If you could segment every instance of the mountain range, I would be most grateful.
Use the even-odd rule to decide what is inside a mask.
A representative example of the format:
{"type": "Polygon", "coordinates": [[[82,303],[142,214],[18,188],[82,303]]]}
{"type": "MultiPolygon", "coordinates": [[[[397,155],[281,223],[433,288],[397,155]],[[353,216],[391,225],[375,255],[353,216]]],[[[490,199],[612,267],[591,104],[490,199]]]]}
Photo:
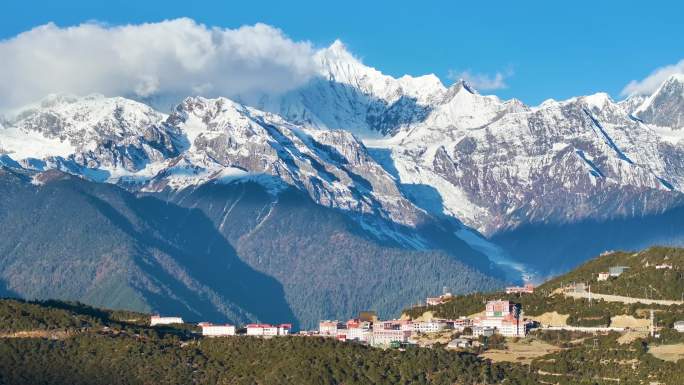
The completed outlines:
{"type": "Polygon", "coordinates": [[[493,289],[523,277],[537,279],[567,270],[603,250],[640,248],[653,244],[684,244],[684,75],[673,75],[650,96],[633,95],[619,102],[602,93],[528,106],[519,101],[481,95],[464,80],[446,88],[435,75],[393,78],[365,65],[336,42],[316,54],[320,74],[301,87],[283,94],[225,98],[187,97],[169,109],[152,101],[121,97],[53,95],[0,121],[0,225],[4,229],[0,247],[0,279],[8,296],[75,299],[101,306],[179,313],[194,319],[283,321],[290,318],[307,328],[320,318],[342,318],[367,307],[388,315],[446,286],[456,292],[493,289]]]}

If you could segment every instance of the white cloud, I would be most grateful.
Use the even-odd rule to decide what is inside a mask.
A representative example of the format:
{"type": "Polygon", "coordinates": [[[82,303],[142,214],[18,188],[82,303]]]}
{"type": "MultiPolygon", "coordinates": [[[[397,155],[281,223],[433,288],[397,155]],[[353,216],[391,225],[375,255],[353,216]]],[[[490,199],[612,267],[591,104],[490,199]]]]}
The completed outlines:
{"type": "Polygon", "coordinates": [[[449,70],[447,77],[452,80],[458,80],[463,79],[475,88],[479,90],[493,90],[504,89],[508,87],[505,81],[507,78],[513,75],[513,71],[509,70],[502,72],[497,72],[493,75],[482,73],[473,73],[471,70],[461,71],[449,70]]]}
{"type": "Polygon", "coordinates": [[[143,98],[164,95],[188,95],[200,93],[206,96],[233,96],[252,93],[277,93],[286,91],[304,83],[316,73],[313,46],[308,42],[295,42],[278,29],[262,24],[234,29],[210,28],[186,18],[138,25],[110,26],[94,23],[87,23],[72,27],[61,28],[53,24],[46,24],[0,42],[0,109],[5,110],[18,107],[38,100],[51,93],[122,95],[143,98]]]}
{"type": "Polygon", "coordinates": [[[677,63],[658,68],[645,78],[641,80],[633,80],[626,85],[621,93],[622,96],[626,96],[634,94],[647,95],[652,93],[669,77],[674,74],[684,74],[684,58],[677,63]]]}

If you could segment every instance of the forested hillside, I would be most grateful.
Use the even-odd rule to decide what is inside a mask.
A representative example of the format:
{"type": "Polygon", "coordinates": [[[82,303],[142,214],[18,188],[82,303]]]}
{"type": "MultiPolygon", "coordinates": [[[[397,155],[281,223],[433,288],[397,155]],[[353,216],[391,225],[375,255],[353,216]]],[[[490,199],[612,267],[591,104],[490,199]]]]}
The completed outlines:
{"type": "Polygon", "coordinates": [[[33,384],[68,385],[167,384],[362,384],[536,384],[536,376],[528,374],[522,366],[504,364],[493,364],[482,360],[471,354],[448,352],[442,349],[382,350],[323,338],[294,336],[269,339],[242,337],[208,339],[188,335],[184,329],[153,328],[116,321],[117,317],[129,315],[95,309],[80,305],[57,302],[43,303],[28,303],[11,300],[0,300],[0,330],[15,331],[60,330],[73,333],[54,335],[50,338],[0,338],[0,385],[33,384]]]}
{"type": "MultiPolygon", "coordinates": [[[[0,299],[0,385],[30,385],[209,384],[269,385],[274,384],[309,385],[428,384],[461,385],[504,384],[517,385],[550,384],[565,385],[652,384],[679,385],[684,366],[684,360],[668,363],[649,354],[649,346],[665,342],[643,337],[625,344],[616,332],[592,337],[584,333],[536,332],[530,339],[540,339],[559,346],[555,352],[524,362],[493,362],[471,353],[448,351],[438,344],[430,348],[414,347],[384,350],[329,338],[294,336],[265,339],[243,336],[207,338],[199,336],[191,325],[146,327],[148,315],[99,309],[80,304],[56,301],[32,302],[0,299]]],[[[668,335],[666,341],[682,341],[681,337],[668,335]]]]}

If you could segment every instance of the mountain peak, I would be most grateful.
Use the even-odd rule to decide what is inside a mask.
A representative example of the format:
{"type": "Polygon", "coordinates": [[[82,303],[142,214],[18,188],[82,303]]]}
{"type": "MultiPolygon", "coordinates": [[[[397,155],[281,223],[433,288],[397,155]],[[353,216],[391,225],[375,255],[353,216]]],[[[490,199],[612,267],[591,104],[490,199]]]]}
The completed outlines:
{"type": "MultiPolygon", "coordinates": [[[[669,127],[675,129],[679,129],[684,128],[684,74],[673,74],[665,80],[653,94],[646,98],[639,108],[634,113],[645,122],[662,127],[669,127]]],[[[678,134],[676,140],[682,139],[678,134]]]]}
{"type": "Polygon", "coordinates": [[[331,55],[335,55],[339,57],[341,57],[352,56],[350,52],[348,50],[346,46],[340,39],[336,39],[325,51],[326,51],[331,55]]]}
{"type": "Polygon", "coordinates": [[[458,87],[459,89],[463,89],[472,94],[478,94],[478,91],[466,80],[462,78],[456,82],[451,86],[454,87],[458,87]]]}
{"type": "Polygon", "coordinates": [[[684,73],[676,73],[671,75],[666,79],[665,83],[684,83],[684,73]]]}
{"type": "Polygon", "coordinates": [[[604,92],[599,92],[594,94],[583,96],[578,99],[586,104],[590,108],[595,108],[599,110],[603,109],[606,105],[613,102],[609,95],[604,92]]]}

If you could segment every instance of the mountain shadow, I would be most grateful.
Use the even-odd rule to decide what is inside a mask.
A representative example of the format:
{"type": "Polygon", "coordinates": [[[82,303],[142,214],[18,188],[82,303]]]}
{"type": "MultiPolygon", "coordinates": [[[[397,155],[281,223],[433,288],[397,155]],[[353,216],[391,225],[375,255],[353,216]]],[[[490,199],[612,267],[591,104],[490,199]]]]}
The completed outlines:
{"type": "Polygon", "coordinates": [[[16,295],[26,298],[78,300],[92,305],[180,315],[191,321],[207,320],[217,322],[297,322],[286,300],[282,285],[273,278],[253,269],[238,257],[235,250],[202,211],[183,207],[151,197],[137,197],[113,185],[92,183],[53,170],[39,175],[44,179],[37,183],[28,176],[3,169],[0,173],[0,227],[4,229],[0,245],[0,277],[16,289],[16,295]]]}
{"type": "MultiPolygon", "coordinates": [[[[162,197],[185,207],[193,207],[203,211],[237,251],[240,258],[253,268],[275,278],[283,284],[287,300],[303,327],[314,327],[319,319],[345,319],[365,309],[377,310],[382,317],[395,317],[406,306],[440,292],[444,285],[458,293],[499,288],[503,283],[489,275],[489,262],[486,257],[473,250],[464,243],[452,247],[451,252],[440,250],[410,249],[393,240],[372,235],[374,231],[382,231],[377,216],[354,218],[339,210],[324,207],[315,203],[305,194],[291,187],[274,195],[258,183],[242,181],[226,184],[211,183],[178,191],[169,191],[162,197]]],[[[415,229],[408,231],[395,224],[384,222],[386,232],[399,237],[416,235],[415,229]]]]}
{"type": "Polygon", "coordinates": [[[532,266],[545,274],[552,275],[566,272],[583,262],[605,251],[618,250],[641,250],[654,245],[684,246],[684,205],[661,213],[635,218],[616,218],[609,220],[586,220],[570,224],[535,224],[525,225],[515,229],[494,234],[490,239],[506,249],[519,260],[532,266]]]}

